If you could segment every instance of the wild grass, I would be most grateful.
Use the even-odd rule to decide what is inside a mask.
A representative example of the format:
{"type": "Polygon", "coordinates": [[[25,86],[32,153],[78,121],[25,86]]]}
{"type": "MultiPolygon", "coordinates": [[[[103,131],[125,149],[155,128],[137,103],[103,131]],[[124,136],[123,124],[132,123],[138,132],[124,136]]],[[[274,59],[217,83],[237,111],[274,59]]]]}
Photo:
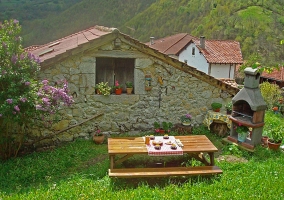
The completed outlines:
{"type": "MultiPolygon", "coordinates": [[[[26,156],[0,162],[0,199],[115,199],[119,199],[123,200],[128,199],[284,199],[284,193],[282,188],[283,184],[284,168],[284,154],[280,151],[272,151],[260,146],[253,153],[242,150],[231,144],[223,144],[221,138],[209,132],[205,127],[194,129],[194,134],[206,134],[211,141],[221,150],[216,156],[215,164],[223,170],[223,175],[208,177],[159,178],[123,179],[112,179],[108,177],[109,159],[107,153],[107,146],[106,142],[102,145],[96,145],[90,140],[78,140],[48,152],[36,152],[26,156]],[[232,160],[227,160],[227,154],[232,158],[232,160]]],[[[146,157],[139,159],[135,157],[127,162],[144,165],[152,160],[146,157]]],[[[184,163],[195,164],[190,158],[185,157],[184,163]]]]}

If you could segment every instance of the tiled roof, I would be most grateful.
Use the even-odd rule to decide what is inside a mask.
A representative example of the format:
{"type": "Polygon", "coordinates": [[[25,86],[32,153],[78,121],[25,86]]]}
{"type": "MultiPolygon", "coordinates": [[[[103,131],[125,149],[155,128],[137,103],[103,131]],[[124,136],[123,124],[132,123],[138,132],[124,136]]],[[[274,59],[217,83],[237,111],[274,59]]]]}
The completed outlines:
{"type": "Polygon", "coordinates": [[[150,44],[150,42],[146,43],[146,44],[159,51],[165,54],[170,55],[178,55],[183,48],[185,48],[190,41],[196,37],[194,37],[186,33],[180,33],[175,35],[174,35],[159,39],[155,40],[154,39],[154,44],[150,44]]]}
{"type": "Polygon", "coordinates": [[[243,59],[241,50],[239,42],[235,41],[225,40],[224,41],[220,40],[205,40],[205,47],[204,49],[200,47],[200,40],[195,39],[193,41],[208,62],[209,63],[234,63],[241,64],[243,63],[243,59]]]}
{"type": "MultiPolygon", "coordinates": [[[[98,47],[106,42],[112,41],[117,38],[130,42],[135,48],[139,48],[141,52],[145,53],[162,60],[176,68],[190,74],[195,77],[210,84],[227,91],[234,95],[240,90],[236,88],[202,72],[193,67],[188,66],[183,62],[181,62],[177,59],[171,57],[164,54],[153,48],[127,35],[120,32],[116,29],[97,26],[90,28],[68,36],[66,37],[41,46],[32,46],[24,49],[40,57],[42,67],[48,67],[54,63],[73,55],[79,52],[89,49],[94,48],[94,45],[98,47]]],[[[185,37],[179,38],[181,39],[185,37]]]]}
{"type": "Polygon", "coordinates": [[[261,77],[272,79],[276,80],[277,81],[284,81],[284,66],[283,66],[279,68],[279,70],[277,69],[275,69],[271,72],[273,73],[264,72],[266,71],[262,72],[261,77]]]}
{"type": "Polygon", "coordinates": [[[186,33],[180,33],[171,36],[159,39],[154,40],[154,44],[151,45],[149,42],[145,44],[165,54],[170,55],[178,55],[183,49],[187,47],[190,42],[194,42],[197,47],[198,47],[200,52],[204,55],[206,60],[210,63],[228,63],[241,64],[243,63],[243,59],[239,42],[226,40],[225,41],[217,40],[205,40],[205,49],[200,48],[200,42],[199,38],[190,35],[186,33]]]}
{"type": "Polygon", "coordinates": [[[35,55],[39,56],[41,62],[48,59],[55,57],[69,50],[77,48],[79,45],[90,42],[91,41],[100,37],[100,36],[108,34],[117,29],[112,28],[109,28],[101,26],[95,26],[65,37],[47,44],[39,46],[31,46],[26,48],[25,51],[29,51],[35,55]]]}

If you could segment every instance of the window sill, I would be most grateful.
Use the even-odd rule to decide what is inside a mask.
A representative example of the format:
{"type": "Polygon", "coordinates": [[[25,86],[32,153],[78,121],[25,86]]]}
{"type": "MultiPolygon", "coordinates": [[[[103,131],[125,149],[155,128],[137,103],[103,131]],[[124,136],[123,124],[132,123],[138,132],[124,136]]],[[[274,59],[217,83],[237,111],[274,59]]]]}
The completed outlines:
{"type": "Polygon", "coordinates": [[[140,96],[136,94],[133,94],[129,95],[125,93],[118,95],[112,94],[108,96],[100,95],[96,94],[92,96],[92,100],[97,101],[104,103],[113,103],[115,104],[120,103],[124,103],[128,104],[131,103],[135,103],[139,101],[139,98],[140,96]]]}

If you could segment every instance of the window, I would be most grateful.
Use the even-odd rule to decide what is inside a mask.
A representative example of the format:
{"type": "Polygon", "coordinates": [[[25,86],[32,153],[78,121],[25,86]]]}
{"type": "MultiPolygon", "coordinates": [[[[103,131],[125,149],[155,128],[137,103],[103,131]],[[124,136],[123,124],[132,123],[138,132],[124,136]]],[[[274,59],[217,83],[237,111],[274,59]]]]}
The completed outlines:
{"type": "Polygon", "coordinates": [[[195,55],[195,47],[192,47],[192,55],[195,55]]]}
{"type": "Polygon", "coordinates": [[[96,58],[96,84],[102,82],[108,82],[110,87],[114,86],[116,79],[122,87],[123,88],[123,92],[126,92],[126,88],[125,83],[130,81],[134,83],[134,67],[135,59],[127,58],[110,58],[98,57],[100,58],[96,58]]]}

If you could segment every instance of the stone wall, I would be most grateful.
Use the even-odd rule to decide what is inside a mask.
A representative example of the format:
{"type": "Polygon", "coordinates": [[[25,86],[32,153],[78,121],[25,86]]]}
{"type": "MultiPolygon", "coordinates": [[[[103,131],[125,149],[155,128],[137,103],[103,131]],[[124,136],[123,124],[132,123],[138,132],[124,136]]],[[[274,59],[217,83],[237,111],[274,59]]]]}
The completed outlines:
{"type": "MultiPolygon", "coordinates": [[[[61,79],[67,79],[69,84],[70,94],[73,94],[75,102],[70,108],[61,110],[62,121],[57,124],[52,128],[55,130],[61,130],[69,126],[77,124],[99,113],[104,113],[99,117],[91,120],[81,125],[71,129],[59,135],[53,140],[66,141],[70,141],[78,137],[84,137],[88,138],[92,135],[91,131],[98,127],[105,133],[118,133],[122,131],[142,131],[153,130],[153,123],[156,121],[160,122],[165,121],[174,123],[179,123],[180,116],[189,113],[194,117],[192,123],[195,127],[201,124],[208,109],[211,109],[210,104],[215,101],[224,103],[229,96],[225,93],[221,93],[221,90],[186,73],[166,64],[127,45],[123,44],[119,52],[113,49],[112,44],[108,44],[98,49],[94,49],[86,53],[73,56],[42,71],[39,79],[47,79],[54,82],[61,79]],[[96,60],[96,56],[120,57],[131,58],[135,57],[134,84],[134,88],[135,94],[129,95],[126,94],[105,96],[95,94],[96,60]],[[152,83],[153,87],[151,91],[145,91],[144,86],[145,78],[145,74],[150,72],[152,76],[152,83]],[[163,82],[162,86],[158,81],[158,77],[163,77],[163,82]]],[[[51,134],[47,130],[43,130],[44,134],[51,134]]]]}

